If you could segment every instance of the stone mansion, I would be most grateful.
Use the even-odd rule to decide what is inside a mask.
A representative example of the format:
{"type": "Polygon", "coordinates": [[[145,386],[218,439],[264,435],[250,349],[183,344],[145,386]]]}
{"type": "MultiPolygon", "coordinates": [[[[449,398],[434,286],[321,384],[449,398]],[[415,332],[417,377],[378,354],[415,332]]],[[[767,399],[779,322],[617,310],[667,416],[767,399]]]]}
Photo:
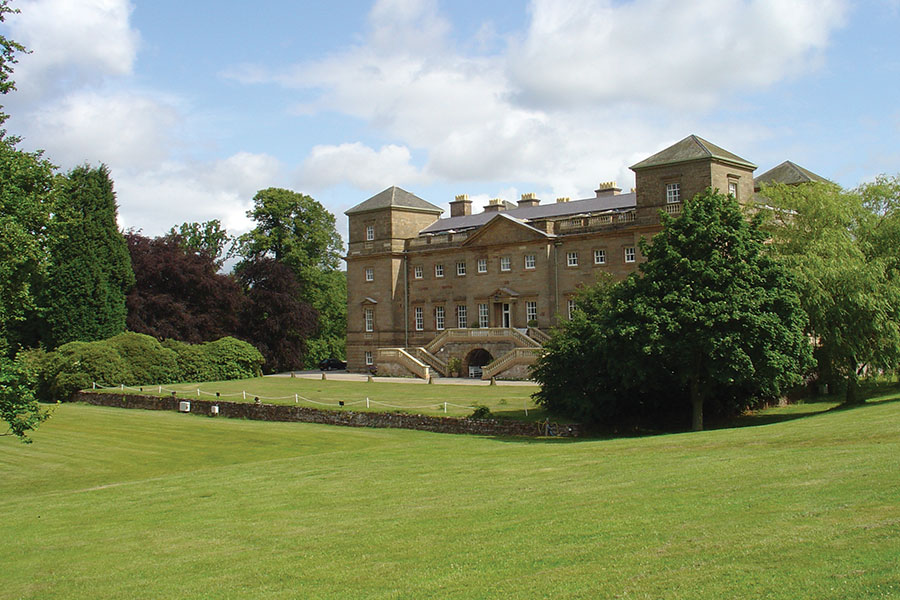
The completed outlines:
{"type": "Polygon", "coordinates": [[[523,194],[517,205],[495,198],[479,213],[472,212],[472,202],[463,194],[450,203],[451,217],[441,219],[442,209],[400,188],[390,187],[349,210],[349,247],[347,257],[348,310],[346,350],[349,371],[376,371],[382,375],[449,376],[458,358],[460,375],[487,378],[526,378],[551,327],[571,314],[579,287],[594,282],[602,272],[621,278],[634,271],[642,259],[637,242],[643,237],[649,239],[660,230],[660,212],[680,214],[683,202],[711,186],[748,201],[760,182],[796,183],[823,179],[788,161],[754,180],[755,164],[693,135],[631,166],[635,174],[635,189],[625,194],[611,182],[601,184],[592,198],[573,200],[564,197],[544,204],[532,194],[523,194]]]}

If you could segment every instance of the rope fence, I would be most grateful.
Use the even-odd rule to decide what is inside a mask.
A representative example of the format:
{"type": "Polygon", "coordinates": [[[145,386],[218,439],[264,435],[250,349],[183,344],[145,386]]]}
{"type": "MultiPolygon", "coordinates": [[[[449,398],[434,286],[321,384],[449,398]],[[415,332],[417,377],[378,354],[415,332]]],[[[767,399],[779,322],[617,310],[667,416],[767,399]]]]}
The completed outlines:
{"type": "MultiPolygon", "coordinates": [[[[162,385],[133,387],[122,384],[115,386],[106,385],[96,382],[92,382],[92,389],[96,391],[131,391],[141,393],[151,392],[155,390],[157,394],[169,393],[175,396],[180,395],[185,398],[192,397],[200,397],[204,395],[219,398],[240,397],[244,400],[250,398],[256,402],[263,400],[268,401],[285,401],[294,400],[295,405],[302,401],[314,405],[341,408],[364,405],[368,408],[375,406],[404,410],[435,410],[447,413],[449,407],[475,411],[479,406],[460,405],[448,402],[435,403],[416,406],[391,404],[374,400],[367,397],[363,400],[349,401],[321,402],[295,394],[287,396],[270,397],[258,395],[245,391],[231,393],[207,392],[198,387],[195,391],[187,390],[175,390],[162,385]]],[[[528,411],[527,401],[523,401],[524,410],[527,417],[528,411]]]]}

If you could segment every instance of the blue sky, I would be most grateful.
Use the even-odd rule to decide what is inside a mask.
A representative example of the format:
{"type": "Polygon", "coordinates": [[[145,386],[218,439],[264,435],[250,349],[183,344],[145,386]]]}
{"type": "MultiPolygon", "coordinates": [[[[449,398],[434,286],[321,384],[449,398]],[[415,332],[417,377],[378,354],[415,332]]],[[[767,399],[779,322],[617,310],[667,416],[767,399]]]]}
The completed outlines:
{"type": "Polygon", "coordinates": [[[346,235],[345,210],[393,184],[443,207],[457,194],[468,193],[478,206],[497,196],[514,202],[522,192],[536,192],[544,202],[560,196],[588,197],[600,181],[616,180],[626,190],[634,184],[628,166],[693,132],[759,165],[757,175],[788,158],[847,187],[900,168],[900,0],[637,0],[629,2],[598,0],[475,1],[401,0],[310,2],[261,0],[253,5],[229,0],[12,0],[21,13],[9,16],[2,32],[33,50],[16,67],[17,91],[1,100],[12,117],[6,127],[65,169],[85,162],[110,165],[118,194],[120,225],[157,235],[182,222],[221,219],[232,234],[249,228],[245,214],[256,190],[275,185],[310,194],[337,215],[340,234],[346,235]]]}

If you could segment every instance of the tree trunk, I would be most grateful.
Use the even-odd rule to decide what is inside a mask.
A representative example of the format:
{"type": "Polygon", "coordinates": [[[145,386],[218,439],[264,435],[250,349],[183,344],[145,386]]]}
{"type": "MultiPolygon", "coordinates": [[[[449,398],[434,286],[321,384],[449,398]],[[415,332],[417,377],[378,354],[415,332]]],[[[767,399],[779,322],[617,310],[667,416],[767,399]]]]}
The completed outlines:
{"type": "Polygon", "coordinates": [[[860,398],[859,391],[858,378],[855,373],[848,377],[845,396],[845,404],[850,405],[860,404],[863,402],[860,398]]]}
{"type": "Polygon", "coordinates": [[[692,378],[690,382],[690,391],[692,406],[692,431],[703,431],[703,399],[700,390],[699,382],[696,378],[692,378]]]}

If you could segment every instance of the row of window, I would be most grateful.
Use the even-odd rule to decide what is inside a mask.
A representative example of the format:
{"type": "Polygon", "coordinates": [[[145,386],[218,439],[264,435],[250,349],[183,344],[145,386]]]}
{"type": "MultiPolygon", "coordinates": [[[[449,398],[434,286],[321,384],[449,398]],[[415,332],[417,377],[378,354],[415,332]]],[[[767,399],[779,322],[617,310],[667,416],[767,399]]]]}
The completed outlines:
{"type": "MultiPolygon", "coordinates": [[[[593,256],[595,265],[604,265],[607,261],[606,251],[602,249],[594,249],[593,256]]],[[[527,253],[524,257],[524,269],[531,270],[536,269],[536,255],[527,253]]],[[[624,248],[624,262],[629,263],[635,262],[636,254],[634,246],[624,248]]],[[[567,255],[567,266],[572,267],[579,266],[578,251],[569,251],[567,255]]],[[[506,272],[511,271],[511,257],[505,256],[500,258],[500,272],[506,272]]],[[[467,263],[459,260],[456,264],[456,276],[465,276],[467,272],[467,263]]],[[[482,258],[477,260],[476,267],[478,273],[487,273],[487,259],[482,258]]],[[[413,268],[413,278],[418,279],[424,279],[424,267],[416,264],[413,268]]],[[[445,277],[445,269],[443,264],[434,264],[434,277],[439,278],[445,277]]],[[[372,281],[374,276],[372,269],[366,268],[366,281],[372,281]]]]}
{"type": "MultiPolygon", "coordinates": [[[[477,306],[477,318],[476,323],[479,328],[489,328],[489,304],[480,302],[477,306]]],[[[469,326],[468,309],[467,305],[457,305],[455,309],[456,319],[456,327],[465,328],[469,326]]],[[[435,306],[434,311],[434,324],[436,330],[443,330],[446,326],[446,312],[444,306],[435,306]]],[[[414,330],[423,331],[425,326],[424,317],[424,308],[417,305],[414,309],[414,330]]],[[[537,307],[537,301],[525,301],[526,313],[526,322],[536,321],[538,316],[537,307]]],[[[364,308],[364,324],[366,332],[374,332],[374,308],[364,308]]],[[[568,309],[569,318],[571,318],[572,305],[568,309]]]]}

